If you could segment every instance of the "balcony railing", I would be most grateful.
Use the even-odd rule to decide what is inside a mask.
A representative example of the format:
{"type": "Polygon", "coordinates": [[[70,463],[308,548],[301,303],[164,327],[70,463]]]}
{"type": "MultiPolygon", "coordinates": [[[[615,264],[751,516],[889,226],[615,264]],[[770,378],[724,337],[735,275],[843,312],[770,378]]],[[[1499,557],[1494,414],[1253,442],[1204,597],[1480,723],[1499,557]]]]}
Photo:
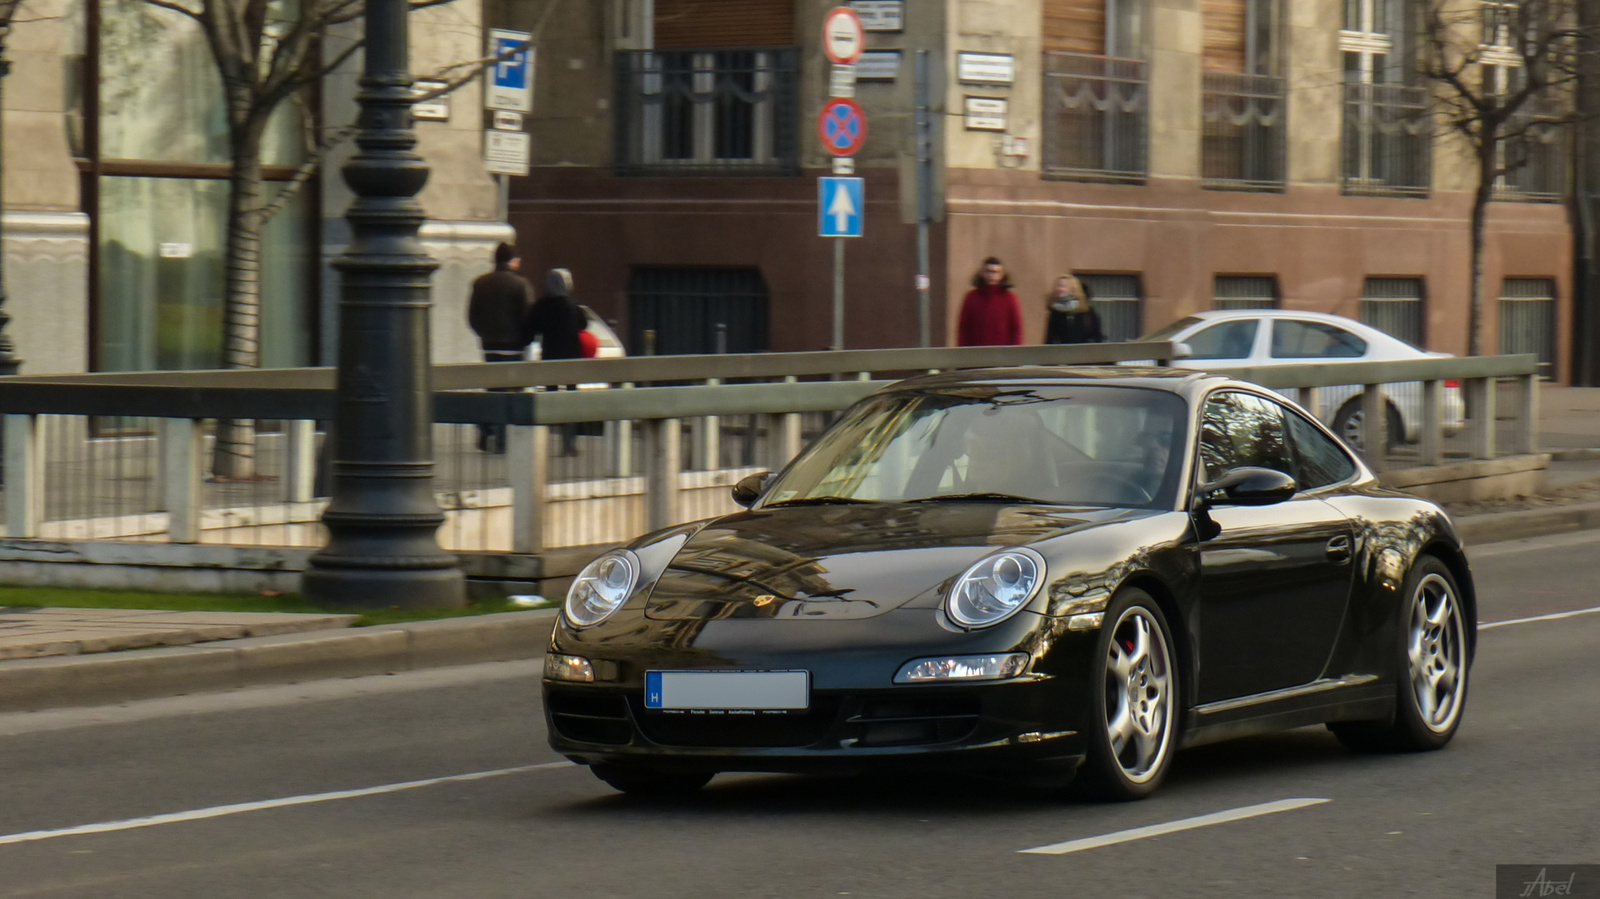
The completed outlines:
{"type": "Polygon", "coordinates": [[[797,175],[798,53],[793,47],[703,50],[629,51],[617,53],[616,148],[615,166],[618,174],[731,175],[797,175]]]}
{"type": "Polygon", "coordinates": [[[1423,88],[1389,84],[1346,84],[1343,136],[1343,189],[1346,194],[1382,196],[1427,196],[1430,190],[1432,145],[1427,91],[1423,88]]]}
{"type": "Polygon", "coordinates": [[[1546,203],[1561,203],[1565,193],[1568,164],[1567,142],[1568,130],[1559,124],[1539,124],[1541,118],[1547,119],[1561,116],[1555,109],[1547,116],[1543,110],[1535,109],[1513,116],[1505,131],[1511,135],[1502,141],[1502,164],[1509,170],[1499,180],[1492,195],[1494,200],[1546,203]]]}
{"type": "Polygon", "coordinates": [[[1061,52],[1046,52],[1044,72],[1044,109],[1042,169],[1045,176],[1074,180],[1143,183],[1148,175],[1148,130],[1149,108],[1148,62],[1141,60],[1061,52]]]}
{"type": "Polygon", "coordinates": [[[1202,115],[1203,124],[1202,167],[1203,187],[1215,189],[1275,192],[1284,190],[1286,174],[1286,129],[1287,109],[1284,79],[1272,76],[1215,72],[1203,74],[1202,115]]]}

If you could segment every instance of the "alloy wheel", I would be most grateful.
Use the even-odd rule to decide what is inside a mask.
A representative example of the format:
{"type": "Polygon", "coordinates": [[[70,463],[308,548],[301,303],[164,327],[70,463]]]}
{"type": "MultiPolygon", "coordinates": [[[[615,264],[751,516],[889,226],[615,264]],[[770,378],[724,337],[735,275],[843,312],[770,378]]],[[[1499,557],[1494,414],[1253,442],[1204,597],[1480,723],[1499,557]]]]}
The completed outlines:
{"type": "Polygon", "coordinates": [[[1162,630],[1148,610],[1136,604],[1125,610],[1113,628],[1105,666],[1106,724],[1111,754],[1130,782],[1137,783],[1148,781],[1160,770],[1171,745],[1173,732],[1171,654],[1162,630]]]}
{"type": "Polygon", "coordinates": [[[1435,733],[1443,733],[1451,728],[1460,712],[1466,684],[1465,638],[1460,606],[1449,582],[1439,575],[1430,573],[1419,582],[1413,596],[1407,645],[1410,680],[1422,723],[1435,733]]]}

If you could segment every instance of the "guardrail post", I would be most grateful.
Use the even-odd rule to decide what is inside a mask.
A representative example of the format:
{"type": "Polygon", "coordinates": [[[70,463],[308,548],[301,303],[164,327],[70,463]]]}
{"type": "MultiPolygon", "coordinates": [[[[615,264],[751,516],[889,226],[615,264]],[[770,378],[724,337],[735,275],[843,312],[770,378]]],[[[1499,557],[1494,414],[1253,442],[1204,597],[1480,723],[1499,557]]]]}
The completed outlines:
{"type": "MultiPolygon", "coordinates": [[[[631,421],[605,421],[603,428],[605,437],[607,469],[611,477],[621,478],[630,477],[633,469],[632,456],[633,438],[631,421]]],[[[621,389],[633,389],[635,385],[631,382],[624,382],[621,389]]]]}
{"type": "Polygon", "coordinates": [[[1430,380],[1422,382],[1422,397],[1419,439],[1419,456],[1421,464],[1428,466],[1439,465],[1443,460],[1443,386],[1440,380],[1430,380]]]}
{"type": "Polygon", "coordinates": [[[677,523],[677,496],[680,484],[681,467],[681,422],[677,419],[651,419],[643,422],[646,459],[646,525],[648,530],[657,530],[677,523]]]}
{"type": "Polygon", "coordinates": [[[168,515],[168,541],[175,543],[199,543],[202,507],[202,478],[203,432],[199,421],[191,419],[162,419],[159,441],[163,506],[168,515]]]}
{"type": "Polygon", "coordinates": [[[44,504],[44,450],[43,431],[35,415],[6,414],[4,422],[4,469],[5,517],[8,537],[37,537],[43,520],[44,504]]]}
{"type": "MultiPolygon", "coordinates": [[[[771,470],[777,471],[784,467],[799,454],[801,446],[801,436],[802,416],[797,413],[789,413],[781,416],[776,452],[777,456],[771,470]]],[[[790,384],[797,383],[798,377],[790,375],[785,377],[784,382],[790,384]]]]}
{"type": "Polygon", "coordinates": [[[306,503],[313,501],[316,469],[315,422],[310,420],[290,420],[285,423],[284,475],[285,501],[289,503],[306,503]]]}
{"type": "Polygon", "coordinates": [[[1540,418],[1539,411],[1539,380],[1537,374],[1529,374],[1518,377],[1518,405],[1516,422],[1515,449],[1518,453],[1531,454],[1539,451],[1538,431],[1540,418]]]}
{"type": "Polygon", "coordinates": [[[1472,378],[1465,381],[1470,450],[1472,459],[1493,459],[1496,454],[1496,389],[1495,378],[1472,378]]]}
{"type": "Polygon", "coordinates": [[[1315,419],[1320,421],[1322,417],[1320,405],[1320,395],[1316,387],[1301,387],[1296,389],[1297,394],[1296,399],[1297,403],[1315,419]]]}
{"type": "Polygon", "coordinates": [[[545,548],[543,520],[548,488],[549,452],[549,426],[508,425],[506,431],[506,445],[508,476],[512,493],[512,522],[511,551],[517,553],[539,553],[545,548]]]}
{"type": "MultiPolygon", "coordinates": [[[[720,455],[720,418],[714,415],[697,418],[692,423],[692,466],[701,470],[714,470],[719,467],[720,455]]],[[[720,385],[720,378],[706,379],[705,386],[714,387],[720,385]]]]}
{"type": "Polygon", "coordinates": [[[1362,421],[1361,426],[1362,454],[1363,460],[1373,472],[1380,472],[1386,467],[1388,439],[1387,428],[1388,421],[1386,401],[1381,384],[1366,384],[1363,389],[1361,400],[1362,421]]]}

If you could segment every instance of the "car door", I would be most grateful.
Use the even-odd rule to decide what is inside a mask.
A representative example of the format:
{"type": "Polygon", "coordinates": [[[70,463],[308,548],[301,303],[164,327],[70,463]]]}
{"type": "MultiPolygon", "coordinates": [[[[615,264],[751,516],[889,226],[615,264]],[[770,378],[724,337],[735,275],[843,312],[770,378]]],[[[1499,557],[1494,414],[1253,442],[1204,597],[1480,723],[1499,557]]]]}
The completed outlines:
{"type": "MultiPolygon", "coordinates": [[[[1220,530],[1199,545],[1201,572],[1197,614],[1199,649],[1199,701],[1207,703],[1292,687],[1313,681],[1323,672],[1351,590],[1352,523],[1315,494],[1298,493],[1287,501],[1267,506],[1213,506],[1208,514],[1220,530]]],[[[1224,390],[1210,395],[1203,406],[1197,472],[1204,483],[1236,467],[1257,466],[1297,474],[1286,427],[1286,410],[1270,398],[1239,390],[1224,390]]]]}

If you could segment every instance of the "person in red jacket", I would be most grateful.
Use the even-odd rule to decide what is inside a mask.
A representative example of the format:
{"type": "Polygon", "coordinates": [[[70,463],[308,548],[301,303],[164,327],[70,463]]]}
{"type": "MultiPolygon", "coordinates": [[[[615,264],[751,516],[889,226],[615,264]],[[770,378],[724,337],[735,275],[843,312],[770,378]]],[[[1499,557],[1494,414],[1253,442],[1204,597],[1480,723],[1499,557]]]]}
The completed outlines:
{"type": "Polygon", "coordinates": [[[1001,261],[995,257],[988,257],[973,280],[974,287],[966,294],[960,311],[958,325],[958,346],[1021,345],[1023,339],[1020,305],[1001,261]]]}

